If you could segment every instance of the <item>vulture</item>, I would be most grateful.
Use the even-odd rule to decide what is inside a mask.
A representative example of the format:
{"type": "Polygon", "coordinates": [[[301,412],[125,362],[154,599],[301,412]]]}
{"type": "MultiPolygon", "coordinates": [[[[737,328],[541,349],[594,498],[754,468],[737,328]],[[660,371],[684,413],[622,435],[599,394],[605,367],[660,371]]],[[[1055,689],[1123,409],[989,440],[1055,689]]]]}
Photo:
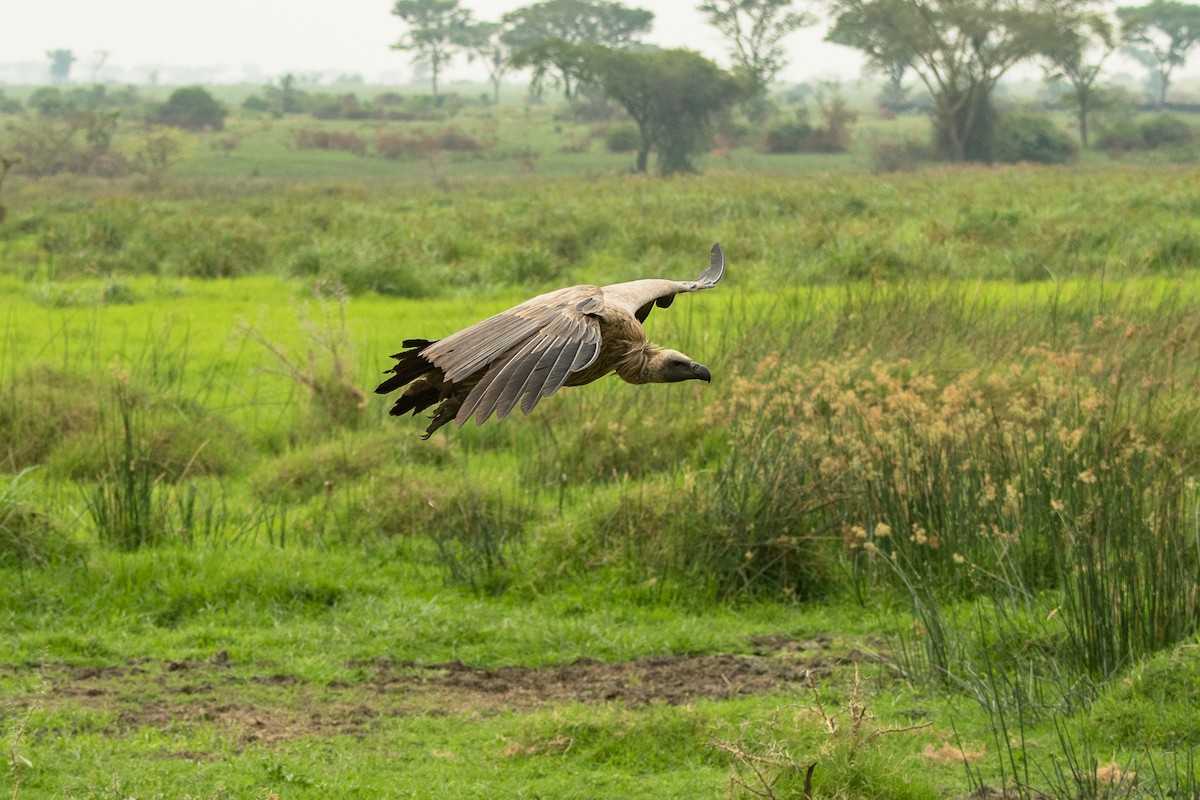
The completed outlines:
{"type": "Polygon", "coordinates": [[[683,353],[648,342],[642,325],[653,307],[668,308],[677,294],[713,288],[723,276],[726,261],[719,244],[712,245],[709,267],[693,281],[645,279],[603,286],[579,285],[545,293],[439,340],[411,339],[402,342],[403,351],[391,356],[397,363],[384,373],[389,375],[374,391],[383,395],[404,388],[390,410],[390,415],[416,414],[436,404],[424,439],[452,420],[460,427],[473,416],[479,426],[494,414],[500,420],[519,405],[526,415],[541,401],[562,387],[585,385],[613,372],[630,384],[665,383],[693,380],[711,381],[711,371],[683,353]]]}

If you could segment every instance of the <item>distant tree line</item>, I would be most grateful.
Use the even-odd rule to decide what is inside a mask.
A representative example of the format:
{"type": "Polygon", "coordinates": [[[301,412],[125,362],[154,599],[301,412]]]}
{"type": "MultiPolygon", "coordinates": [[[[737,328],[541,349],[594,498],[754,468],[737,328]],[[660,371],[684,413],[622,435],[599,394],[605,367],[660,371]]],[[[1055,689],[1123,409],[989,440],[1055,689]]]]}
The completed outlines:
{"type": "MultiPolygon", "coordinates": [[[[848,148],[854,115],[834,85],[815,94],[821,119],[813,125],[804,104],[792,119],[780,119],[771,91],[790,58],[786,37],[817,19],[793,8],[793,0],[700,0],[698,9],[727,42],[730,69],[687,49],[661,49],[642,40],[653,24],[654,13],[610,0],[546,0],[505,13],[498,21],[478,21],[458,0],[394,0],[392,11],[406,27],[394,46],[429,73],[431,94],[419,96],[385,92],[367,101],[352,93],[306,92],[291,73],[245,101],[244,109],[278,115],[303,113],[325,119],[424,120],[451,112],[465,100],[442,92],[440,82],[447,67],[458,57],[484,66],[490,86],[490,102],[499,102],[502,80],[515,70],[528,69],[535,97],[551,87],[562,92],[577,109],[618,107],[629,119],[635,170],[647,172],[652,154],[662,174],[693,170],[695,157],[719,142],[737,143],[746,123],[765,131],[763,148],[770,152],[837,151],[848,148]]],[[[825,0],[822,10],[829,21],[826,40],[858,50],[886,83],[878,103],[888,113],[917,109],[929,113],[934,125],[929,157],[961,162],[1010,159],[1059,160],[1074,146],[1043,119],[1002,119],[996,100],[999,83],[1017,64],[1038,64],[1077,119],[1079,144],[1089,146],[1091,118],[1100,110],[1112,118],[1124,102],[1117,91],[1101,84],[1102,69],[1114,52],[1125,51],[1147,66],[1155,103],[1165,108],[1174,75],[1187,61],[1200,38],[1200,6],[1171,0],[1118,8],[1110,16],[1090,0],[884,0],[825,0]],[[912,77],[925,92],[913,93],[912,77]]],[[[91,164],[117,163],[108,146],[119,116],[179,129],[221,131],[228,111],[202,87],[182,87],[159,103],[144,101],[133,88],[70,87],[71,50],[48,50],[52,85],[37,89],[25,103],[46,133],[38,151],[26,134],[25,170],[38,163],[55,170],[53,153],[71,151],[61,142],[84,139],[91,164]]],[[[1106,125],[1103,145],[1113,149],[1182,141],[1189,126],[1169,120],[1136,122],[1131,117],[1106,125]]],[[[20,112],[21,105],[0,95],[0,112],[20,112]]],[[[35,131],[39,125],[32,121],[19,130],[35,131]]]]}
{"type": "MultiPolygon", "coordinates": [[[[1105,60],[1119,47],[1151,68],[1159,105],[1165,106],[1172,72],[1184,64],[1200,37],[1200,6],[1168,0],[1117,9],[1115,21],[1097,9],[1095,0],[1013,0],[1002,5],[986,0],[827,0],[824,7],[832,21],[826,40],[859,50],[887,81],[883,103],[899,109],[906,103],[905,77],[915,75],[931,97],[935,151],[948,160],[992,160],[997,115],[992,97],[1001,79],[1017,64],[1038,63],[1049,78],[1069,86],[1068,102],[1077,116],[1081,144],[1087,145],[1089,116],[1103,96],[1097,84],[1105,60]]],[[[683,148],[684,137],[669,123],[643,123],[647,110],[630,111],[631,99],[636,93],[638,105],[669,109],[680,98],[670,79],[686,57],[646,55],[660,50],[639,40],[653,24],[653,13],[607,0],[548,0],[504,14],[498,22],[478,22],[457,0],[396,0],[392,10],[408,27],[394,48],[411,53],[415,62],[429,67],[435,104],[440,101],[438,78],[456,55],[487,63],[497,99],[501,77],[511,68],[531,68],[535,90],[554,85],[570,98],[596,91],[621,104],[639,126],[638,169],[644,169],[646,152],[658,151],[664,172],[688,167],[689,161],[676,153],[664,156],[664,148],[683,148]],[[648,78],[641,87],[627,85],[634,74],[648,78]],[[649,100],[660,85],[665,96],[649,100]]],[[[788,61],[785,37],[816,19],[792,8],[792,0],[705,0],[697,7],[727,41],[733,67],[730,73],[715,67],[689,77],[712,82],[690,100],[701,103],[699,131],[707,129],[732,105],[739,105],[751,120],[762,120],[770,111],[768,90],[788,61]]],[[[696,119],[676,116],[678,127],[698,125],[696,119]]],[[[690,138],[688,147],[698,147],[703,136],[690,138]]]]}

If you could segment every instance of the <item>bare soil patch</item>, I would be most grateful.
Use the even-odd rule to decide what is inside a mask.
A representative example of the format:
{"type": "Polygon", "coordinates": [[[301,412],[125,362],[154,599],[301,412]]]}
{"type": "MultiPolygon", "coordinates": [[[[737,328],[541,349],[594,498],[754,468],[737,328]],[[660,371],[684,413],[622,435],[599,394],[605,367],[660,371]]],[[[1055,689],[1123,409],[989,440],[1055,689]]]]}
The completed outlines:
{"type": "Polygon", "coordinates": [[[684,704],[703,699],[718,700],[799,689],[811,677],[819,678],[846,661],[865,658],[856,652],[839,657],[813,650],[828,647],[828,639],[797,643],[783,636],[754,642],[754,654],[665,654],[612,663],[583,659],[569,664],[483,668],[461,662],[425,663],[382,658],[348,664],[357,679],[317,683],[261,665],[235,663],[223,650],[204,660],[164,660],[132,659],[124,664],[95,667],[57,664],[0,667],[4,672],[41,672],[49,688],[36,701],[49,705],[78,708],[110,716],[108,727],[115,733],[187,723],[218,725],[244,742],[281,740],[304,736],[360,735],[382,718],[428,714],[480,714],[529,711],[569,703],[616,703],[635,707],[653,703],[684,704]]]}

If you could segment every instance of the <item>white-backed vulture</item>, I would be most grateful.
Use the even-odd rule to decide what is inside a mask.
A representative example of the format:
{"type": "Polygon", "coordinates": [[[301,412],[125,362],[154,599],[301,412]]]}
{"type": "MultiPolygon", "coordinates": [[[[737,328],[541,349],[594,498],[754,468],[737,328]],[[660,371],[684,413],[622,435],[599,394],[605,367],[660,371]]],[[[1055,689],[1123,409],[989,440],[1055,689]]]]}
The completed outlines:
{"type": "Polygon", "coordinates": [[[390,415],[416,414],[437,403],[424,439],[452,420],[460,427],[473,415],[480,426],[493,414],[502,419],[519,405],[525,414],[563,386],[585,385],[613,372],[630,384],[663,383],[691,380],[712,381],[709,369],[683,354],[648,342],[642,324],[654,306],[668,308],[677,294],[715,287],[725,271],[725,259],[719,244],[712,245],[709,267],[694,281],[646,279],[604,286],[578,285],[543,294],[439,340],[411,339],[403,341],[405,350],[392,356],[397,362],[375,392],[383,395],[407,386],[391,408],[390,415]]]}

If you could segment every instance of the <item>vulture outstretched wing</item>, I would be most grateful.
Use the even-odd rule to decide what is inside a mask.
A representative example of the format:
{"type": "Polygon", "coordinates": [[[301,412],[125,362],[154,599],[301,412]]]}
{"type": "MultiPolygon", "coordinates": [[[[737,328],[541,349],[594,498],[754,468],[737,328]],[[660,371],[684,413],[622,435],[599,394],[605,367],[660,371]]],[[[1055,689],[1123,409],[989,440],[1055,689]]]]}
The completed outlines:
{"type": "Polygon", "coordinates": [[[603,288],[606,306],[619,308],[635,316],[639,322],[644,322],[654,306],[665,308],[670,307],[676,294],[692,292],[714,287],[721,279],[725,270],[725,256],[718,242],[711,247],[709,267],[693,281],[677,281],[658,279],[646,279],[611,285],[603,288]]]}
{"type": "Polygon", "coordinates": [[[494,413],[502,419],[520,402],[523,412],[528,413],[538,401],[561,388],[571,374],[589,366],[599,353],[601,338],[598,318],[604,309],[602,289],[594,286],[574,286],[539,296],[436,342],[422,351],[423,358],[441,369],[447,382],[459,382],[487,369],[466,396],[455,416],[459,426],[474,414],[479,425],[494,413]]]}

